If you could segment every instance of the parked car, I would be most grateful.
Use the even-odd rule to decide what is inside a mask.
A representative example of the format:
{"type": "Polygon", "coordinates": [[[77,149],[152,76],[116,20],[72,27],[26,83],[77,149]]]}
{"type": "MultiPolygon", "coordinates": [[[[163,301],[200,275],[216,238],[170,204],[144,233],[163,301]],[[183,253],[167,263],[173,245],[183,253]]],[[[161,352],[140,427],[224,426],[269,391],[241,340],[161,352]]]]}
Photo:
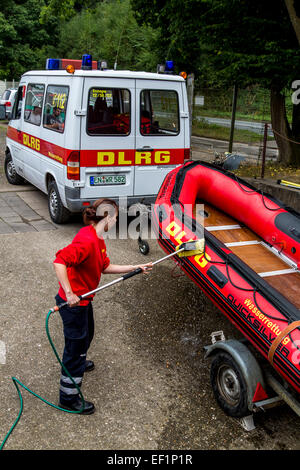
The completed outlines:
{"type": "Polygon", "coordinates": [[[3,93],[0,99],[0,104],[4,105],[6,110],[6,118],[10,119],[10,115],[12,111],[17,89],[13,88],[9,88],[11,89],[6,89],[3,93]]]}

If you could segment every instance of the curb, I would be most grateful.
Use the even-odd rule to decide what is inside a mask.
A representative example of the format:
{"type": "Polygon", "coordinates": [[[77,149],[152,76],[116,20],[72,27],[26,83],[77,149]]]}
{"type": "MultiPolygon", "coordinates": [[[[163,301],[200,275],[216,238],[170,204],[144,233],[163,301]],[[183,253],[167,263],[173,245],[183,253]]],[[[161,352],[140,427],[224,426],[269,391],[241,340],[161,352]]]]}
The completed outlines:
{"type": "Polygon", "coordinates": [[[13,192],[17,192],[34,191],[38,191],[36,190],[38,189],[33,186],[19,186],[8,187],[1,185],[0,188],[0,193],[13,192]]]}

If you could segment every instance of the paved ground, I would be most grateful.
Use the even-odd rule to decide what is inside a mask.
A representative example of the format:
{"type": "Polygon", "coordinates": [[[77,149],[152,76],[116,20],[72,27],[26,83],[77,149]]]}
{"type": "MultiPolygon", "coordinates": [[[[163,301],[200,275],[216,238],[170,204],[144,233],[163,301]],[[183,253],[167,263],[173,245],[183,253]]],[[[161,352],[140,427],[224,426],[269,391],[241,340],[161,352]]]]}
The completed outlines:
{"type": "Polygon", "coordinates": [[[0,192],[0,234],[9,233],[32,232],[46,230],[53,230],[57,227],[50,221],[47,208],[47,198],[37,191],[31,191],[5,192],[6,191],[0,192]]]}
{"type": "MultiPolygon", "coordinates": [[[[291,410],[285,406],[255,415],[256,429],[247,433],[236,420],[227,417],[215,403],[209,380],[209,364],[203,357],[203,346],[210,343],[210,332],[222,329],[227,337],[238,337],[237,332],[226,319],[186,276],[180,276],[172,261],[158,265],[147,277],[139,276],[104,291],[94,300],[96,333],[89,355],[96,362],[96,369],[85,376],[82,390],[86,399],[94,401],[97,411],[92,416],[72,416],[49,407],[24,390],[24,411],[20,422],[6,444],[5,449],[175,449],[216,449],[220,450],[249,449],[299,449],[299,420],[291,410]]],[[[53,403],[57,404],[60,370],[45,334],[45,319],[57,291],[57,285],[52,266],[56,251],[70,242],[82,224],[78,218],[66,226],[57,226],[48,221],[46,196],[29,186],[20,188],[8,187],[2,177],[0,181],[0,213],[2,229],[0,236],[1,277],[0,344],[6,348],[0,355],[0,443],[19,412],[19,401],[11,376],[16,377],[28,387],[53,403]]],[[[107,246],[112,263],[138,263],[146,260],[138,251],[136,240],[107,240],[107,246]]],[[[50,333],[60,355],[63,347],[62,327],[59,313],[50,317],[50,333]]],[[[148,260],[155,260],[163,255],[155,240],[151,239],[148,260]]],[[[101,283],[107,282],[116,276],[103,276],[101,283]]]]}

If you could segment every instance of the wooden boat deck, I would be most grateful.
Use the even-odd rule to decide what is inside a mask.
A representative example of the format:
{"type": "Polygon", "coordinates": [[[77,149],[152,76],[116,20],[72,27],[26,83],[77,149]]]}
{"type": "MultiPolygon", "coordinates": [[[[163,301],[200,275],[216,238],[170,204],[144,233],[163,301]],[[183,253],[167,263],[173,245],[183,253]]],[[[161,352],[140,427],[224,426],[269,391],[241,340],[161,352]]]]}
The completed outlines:
{"type": "Polygon", "coordinates": [[[202,225],[224,244],[253,270],[284,296],[300,310],[300,273],[295,270],[278,252],[270,250],[259,236],[247,228],[243,226],[237,221],[218,209],[204,202],[204,210],[199,210],[199,204],[203,204],[203,201],[197,201],[197,205],[194,209],[194,216],[198,222],[202,225]]]}

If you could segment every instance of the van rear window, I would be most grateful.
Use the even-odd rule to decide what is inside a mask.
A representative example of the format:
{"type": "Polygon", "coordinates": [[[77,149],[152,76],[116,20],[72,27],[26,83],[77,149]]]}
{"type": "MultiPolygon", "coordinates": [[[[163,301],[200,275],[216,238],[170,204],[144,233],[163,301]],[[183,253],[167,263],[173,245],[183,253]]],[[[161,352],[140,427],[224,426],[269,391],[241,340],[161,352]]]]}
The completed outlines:
{"type": "Polygon", "coordinates": [[[129,135],[130,131],[131,113],[130,92],[126,89],[120,89],[116,88],[104,89],[95,87],[89,90],[87,124],[87,133],[91,135],[129,135]]]}
{"type": "Polygon", "coordinates": [[[10,90],[5,90],[1,97],[2,100],[9,100],[9,99],[11,92],[10,90]]]}
{"type": "Polygon", "coordinates": [[[140,133],[143,135],[168,135],[166,136],[177,135],[179,132],[179,113],[178,96],[176,91],[168,90],[146,90],[141,91],[140,104],[140,133]]]}
{"type": "Polygon", "coordinates": [[[53,130],[57,132],[63,133],[64,132],[68,98],[69,91],[69,87],[65,86],[57,85],[49,85],[47,89],[45,100],[44,109],[43,125],[47,128],[53,130]]]}

